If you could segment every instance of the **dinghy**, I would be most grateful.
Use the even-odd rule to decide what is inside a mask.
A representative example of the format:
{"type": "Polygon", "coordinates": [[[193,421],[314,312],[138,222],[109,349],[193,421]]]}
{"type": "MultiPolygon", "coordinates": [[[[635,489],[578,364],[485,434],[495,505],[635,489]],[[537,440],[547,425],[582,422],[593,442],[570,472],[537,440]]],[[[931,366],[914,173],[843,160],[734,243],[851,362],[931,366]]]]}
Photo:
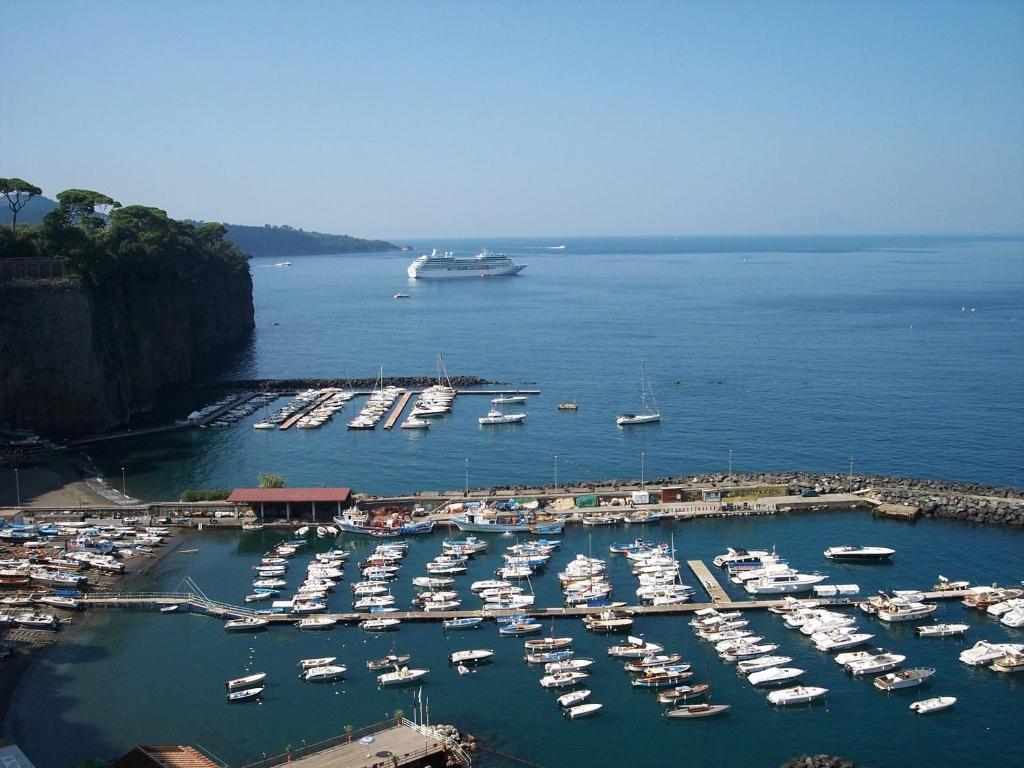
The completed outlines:
{"type": "Polygon", "coordinates": [[[947,709],[953,706],[956,702],[958,698],[951,696],[939,696],[915,702],[909,705],[909,709],[918,714],[929,714],[947,709]]]}
{"type": "Polygon", "coordinates": [[[603,705],[598,703],[588,703],[574,706],[568,708],[565,714],[570,719],[578,719],[594,715],[601,709],[603,705]]]}
{"type": "Polygon", "coordinates": [[[567,708],[579,705],[591,696],[591,690],[587,689],[582,689],[559,696],[556,700],[560,707],[567,708]]]}

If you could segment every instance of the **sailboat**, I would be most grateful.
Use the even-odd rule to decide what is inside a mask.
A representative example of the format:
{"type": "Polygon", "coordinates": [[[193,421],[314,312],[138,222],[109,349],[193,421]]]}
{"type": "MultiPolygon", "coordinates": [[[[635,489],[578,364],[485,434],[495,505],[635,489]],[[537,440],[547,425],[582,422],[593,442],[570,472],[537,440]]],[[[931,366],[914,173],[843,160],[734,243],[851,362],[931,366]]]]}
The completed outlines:
{"type": "Polygon", "coordinates": [[[652,406],[648,406],[647,401],[647,395],[649,387],[646,381],[643,361],[641,364],[641,410],[637,413],[629,413],[618,416],[615,423],[620,426],[638,424],[660,422],[660,412],[657,407],[654,398],[653,390],[650,390],[650,394],[652,406]]]}

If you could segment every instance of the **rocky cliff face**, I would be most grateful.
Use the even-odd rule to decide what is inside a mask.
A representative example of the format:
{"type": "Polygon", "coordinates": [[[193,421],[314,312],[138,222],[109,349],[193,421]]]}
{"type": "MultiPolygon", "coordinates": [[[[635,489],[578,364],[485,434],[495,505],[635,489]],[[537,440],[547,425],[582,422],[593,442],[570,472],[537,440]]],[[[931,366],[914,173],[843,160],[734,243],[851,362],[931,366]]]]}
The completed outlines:
{"type": "Polygon", "coordinates": [[[130,418],[153,410],[163,387],[190,381],[199,365],[214,352],[245,339],[254,327],[251,278],[247,267],[238,268],[219,267],[195,281],[178,278],[147,279],[125,276],[97,286],[78,280],[0,282],[0,424],[30,428],[48,436],[70,436],[106,431],[127,424],[130,418]]]}

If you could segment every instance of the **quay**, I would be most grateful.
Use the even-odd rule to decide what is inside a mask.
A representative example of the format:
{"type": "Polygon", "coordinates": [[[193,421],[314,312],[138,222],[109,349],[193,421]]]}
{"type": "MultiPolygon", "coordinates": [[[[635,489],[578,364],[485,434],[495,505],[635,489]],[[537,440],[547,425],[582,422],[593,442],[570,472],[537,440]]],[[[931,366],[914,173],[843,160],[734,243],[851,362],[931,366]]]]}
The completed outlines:
{"type": "Polygon", "coordinates": [[[444,768],[448,766],[470,766],[470,759],[460,745],[437,729],[415,723],[402,716],[360,729],[244,766],[244,768],[273,768],[288,764],[297,768],[413,768],[444,768]]]}
{"type": "Polygon", "coordinates": [[[716,577],[712,574],[703,561],[699,560],[688,560],[687,564],[709,596],[714,604],[723,604],[731,602],[730,598],[718,581],[716,577]]]}
{"type": "Polygon", "coordinates": [[[383,429],[386,430],[391,430],[402,414],[407,404],[414,394],[412,391],[406,391],[401,397],[386,420],[383,429]]]}

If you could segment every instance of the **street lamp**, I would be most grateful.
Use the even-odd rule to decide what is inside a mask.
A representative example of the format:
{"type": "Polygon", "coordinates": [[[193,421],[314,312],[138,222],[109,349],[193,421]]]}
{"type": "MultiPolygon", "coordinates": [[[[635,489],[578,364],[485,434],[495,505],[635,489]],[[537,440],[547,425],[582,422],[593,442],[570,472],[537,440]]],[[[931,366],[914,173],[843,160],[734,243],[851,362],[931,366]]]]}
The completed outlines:
{"type": "Polygon", "coordinates": [[[849,468],[848,483],[852,485],[852,478],[854,459],[851,455],[849,458],[849,468]]]}
{"type": "Polygon", "coordinates": [[[645,489],[644,488],[645,482],[645,452],[641,450],[641,490],[645,489]]]}
{"type": "Polygon", "coordinates": [[[554,455],[554,484],[556,490],[558,486],[558,462],[559,456],[556,452],[554,455]]]}
{"type": "Polygon", "coordinates": [[[731,483],[733,480],[733,449],[728,449],[729,465],[729,477],[731,483]]]}
{"type": "Polygon", "coordinates": [[[20,487],[19,470],[16,468],[14,468],[14,472],[16,489],[17,505],[20,509],[21,506],[20,487]]]}
{"type": "Polygon", "coordinates": [[[122,495],[124,499],[124,503],[128,502],[127,501],[126,485],[125,474],[125,467],[123,466],[121,467],[122,477],[122,495]]]}
{"type": "Polygon", "coordinates": [[[465,472],[465,496],[469,497],[468,496],[468,456],[465,460],[464,470],[465,472]]]}

